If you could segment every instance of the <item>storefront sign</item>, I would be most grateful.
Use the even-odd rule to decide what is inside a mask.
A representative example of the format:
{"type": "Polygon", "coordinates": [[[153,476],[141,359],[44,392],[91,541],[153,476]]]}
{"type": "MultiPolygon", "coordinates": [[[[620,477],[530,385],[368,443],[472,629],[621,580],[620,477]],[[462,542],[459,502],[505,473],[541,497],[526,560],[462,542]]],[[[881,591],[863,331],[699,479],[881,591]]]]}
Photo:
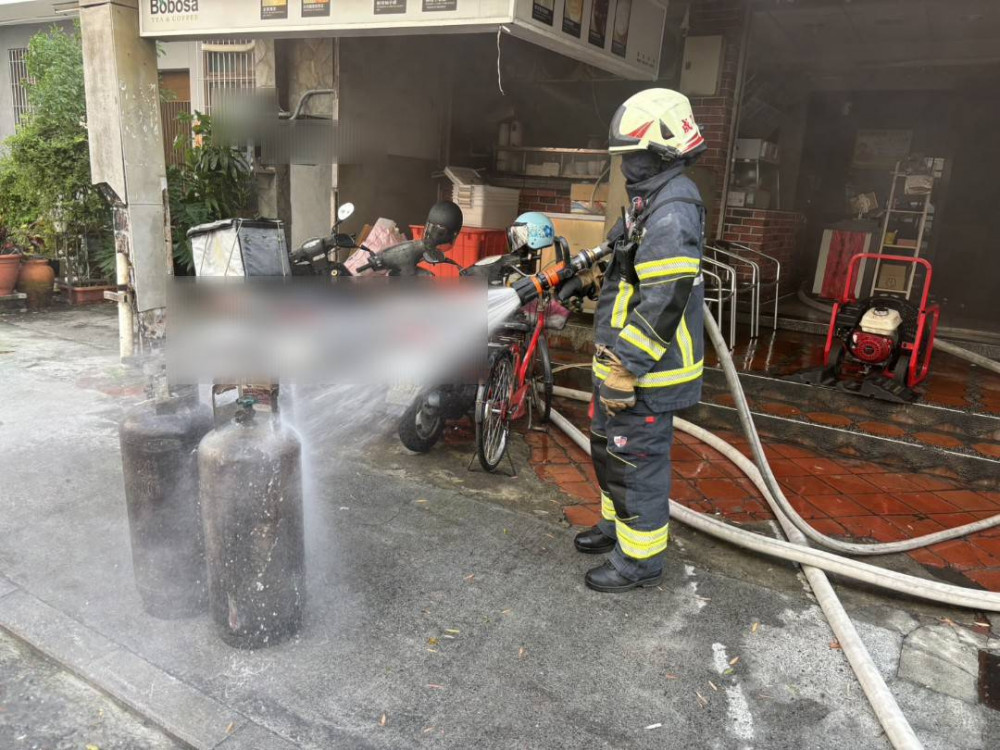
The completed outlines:
{"type": "Polygon", "coordinates": [[[859,130],[857,133],[851,167],[873,169],[893,169],[897,161],[906,157],[910,151],[912,139],[912,131],[906,130],[859,130]]]}
{"type": "Polygon", "coordinates": [[[288,17],[288,0],[260,0],[260,20],[285,19],[288,17]]]}
{"type": "Polygon", "coordinates": [[[140,4],[140,30],[143,37],[167,39],[217,39],[232,36],[243,38],[278,36],[288,38],[318,35],[340,36],[384,34],[496,33],[499,27],[520,38],[627,78],[653,80],[658,72],[665,17],[665,0],[418,0],[260,0],[259,4],[241,0],[144,0],[140,4]]]}
{"type": "Polygon", "coordinates": [[[302,18],[315,17],[326,17],[330,15],[330,0],[302,0],[302,18]]]}

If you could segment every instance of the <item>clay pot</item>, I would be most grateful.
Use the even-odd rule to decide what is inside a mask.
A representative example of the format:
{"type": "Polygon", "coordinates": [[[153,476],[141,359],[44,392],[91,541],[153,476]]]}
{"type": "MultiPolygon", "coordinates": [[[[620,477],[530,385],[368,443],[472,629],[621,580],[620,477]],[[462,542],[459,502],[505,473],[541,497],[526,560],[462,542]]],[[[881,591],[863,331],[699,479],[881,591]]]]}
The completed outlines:
{"type": "Polygon", "coordinates": [[[12,293],[17,282],[19,267],[21,260],[21,256],[17,254],[0,255],[0,297],[8,295],[12,293]]]}
{"type": "Polygon", "coordinates": [[[21,267],[17,283],[17,290],[26,294],[28,309],[32,310],[43,309],[50,305],[53,292],[55,273],[48,260],[43,258],[25,260],[21,267]]]}

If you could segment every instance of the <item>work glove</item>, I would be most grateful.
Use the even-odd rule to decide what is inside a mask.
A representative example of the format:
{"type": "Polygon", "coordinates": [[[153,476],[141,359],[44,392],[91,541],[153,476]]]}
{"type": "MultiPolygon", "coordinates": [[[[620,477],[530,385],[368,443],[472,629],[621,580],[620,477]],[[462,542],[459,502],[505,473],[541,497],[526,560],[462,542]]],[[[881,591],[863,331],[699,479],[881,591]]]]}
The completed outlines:
{"type": "Polygon", "coordinates": [[[634,407],[637,401],[636,389],[637,377],[627,370],[618,357],[609,348],[601,347],[597,353],[598,361],[608,367],[610,371],[608,375],[601,385],[599,391],[599,396],[602,407],[608,416],[612,417],[619,412],[634,407]]]}

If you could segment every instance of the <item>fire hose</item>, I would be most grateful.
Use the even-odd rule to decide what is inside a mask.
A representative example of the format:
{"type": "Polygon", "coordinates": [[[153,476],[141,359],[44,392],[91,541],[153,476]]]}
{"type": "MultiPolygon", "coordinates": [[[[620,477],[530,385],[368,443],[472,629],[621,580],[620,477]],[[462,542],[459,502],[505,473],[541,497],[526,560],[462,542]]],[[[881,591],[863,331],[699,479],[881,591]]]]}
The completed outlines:
{"type": "MultiPolygon", "coordinates": [[[[678,418],[673,421],[677,428],[705,442],[731,460],[750,478],[766,499],[789,541],[783,541],[737,528],[672,501],[672,515],[681,522],[698,530],[750,550],[800,564],[813,591],[892,746],[898,749],[916,749],[922,746],[878,671],[826,575],[832,573],[877,587],[944,604],[979,610],[1000,611],[1000,594],[932,581],[885,569],[808,546],[808,538],[836,550],[856,554],[886,554],[911,550],[961,536],[1000,524],[1000,516],[900,542],[873,544],[848,543],[828,537],[816,531],[798,514],[784,496],[767,461],[733,362],[718,326],[706,306],[705,317],[707,331],[721,363],[756,464],[725,441],[700,427],[678,418]]],[[[590,452],[590,440],[561,414],[553,409],[550,419],[585,451],[590,452]]],[[[527,280],[539,294],[582,269],[582,260],[549,281],[527,280]]],[[[556,387],[554,394],[590,401],[591,393],[556,387]]],[[[608,254],[607,247],[588,251],[589,256],[608,254]]]]}

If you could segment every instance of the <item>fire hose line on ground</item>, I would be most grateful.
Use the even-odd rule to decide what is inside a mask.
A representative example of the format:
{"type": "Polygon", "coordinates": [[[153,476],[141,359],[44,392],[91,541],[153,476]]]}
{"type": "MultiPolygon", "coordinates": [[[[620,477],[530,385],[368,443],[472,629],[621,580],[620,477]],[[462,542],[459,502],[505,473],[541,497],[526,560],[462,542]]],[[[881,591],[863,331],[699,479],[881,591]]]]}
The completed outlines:
{"type": "MultiPolygon", "coordinates": [[[[846,544],[817,533],[794,510],[784,497],[767,462],[731,357],[716,323],[706,308],[705,319],[710,338],[723,366],[747,438],[756,461],[756,465],[735,448],[713,434],[682,419],[675,419],[675,426],[705,442],[735,463],[754,483],[770,505],[790,542],[774,539],[734,527],[672,501],[672,514],[677,520],[698,530],[750,550],[801,564],[808,581],[893,747],[898,749],[922,748],[920,743],[878,671],[827,578],[824,571],[899,593],[950,605],[979,610],[1000,611],[1000,595],[923,579],[889,570],[809,547],[806,534],[823,544],[840,549],[846,544]]],[[[849,552],[873,554],[906,551],[970,533],[1000,523],[1000,518],[995,517],[951,530],[945,538],[939,533],[924,536],[908,542],[877,545],[846,545],[849,552]]],[[[589,440],[561,414],[552,410],[551,419],[584,450],[590,452],[589,440]]],[[[591,393],[557,387],[554,394],[589,401],[591,393]]]]}

